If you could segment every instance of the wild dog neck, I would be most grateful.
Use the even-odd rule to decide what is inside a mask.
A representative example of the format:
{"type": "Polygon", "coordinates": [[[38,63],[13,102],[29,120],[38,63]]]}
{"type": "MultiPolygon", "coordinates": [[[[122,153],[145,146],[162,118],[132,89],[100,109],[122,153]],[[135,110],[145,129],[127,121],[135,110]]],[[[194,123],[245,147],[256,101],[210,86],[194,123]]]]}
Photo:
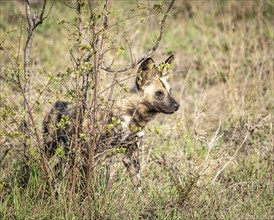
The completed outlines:
{"type": "Polygon", "coordinates": [[[117,114],[119,114],[121,118],[123,126],[126,129],[132,130],[137,129],[143,129],[147,124],[158,112],[155,111],[149,108],[149,104],[145,102],[142,98],[142,94],[138,93],[132,93],[132,94],[129,98],[122,100],[118,103],[118,110],[117,114]]]}
{"type": "Polygon", "coordinates": [[[150,108],[150,106],[148,102],[144,101],[140,101],[136,106],[129,110],[132,120],[131,121],[130,126],[138,127],[142,129],[146,126],[148,122],[152,120],[153,118],[158,112],[150,108]]]}

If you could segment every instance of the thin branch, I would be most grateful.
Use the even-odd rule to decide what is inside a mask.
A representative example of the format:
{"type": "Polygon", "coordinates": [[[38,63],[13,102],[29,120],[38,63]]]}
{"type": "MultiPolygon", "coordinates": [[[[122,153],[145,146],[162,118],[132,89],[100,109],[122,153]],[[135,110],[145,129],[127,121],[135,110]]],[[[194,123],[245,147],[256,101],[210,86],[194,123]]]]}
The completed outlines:
{"type": "Polygon", "coordinates": [[[130,16],[117,22],[113,24],[109,25],[109,29],[123,22],[133,18],[142,16],[143,14],[142,12],[141,14],[137,14],[137,15],[130,16]]]}
{"type": "Polygon", "coordinates": [[[161,20],[161,24],[160,31],[159,35],[154,45],[151,50],[149,50],[146,54],[141,57],[135,62],[133,62],[127,66],[123,68],[119,69],[113,69],[109,67],[102,67],[102,69],[108,72],[115,72],[119,73],[124,72],[130,69],[134,68],[144,60],[149,57],[158,49],[160,41],[161,41],[163,34],[164,28],[166,21],[166,19],[175,1],[176,0],[172,0],[165,14],[164,15],[163,19],[161,20]]]}
{"type": "Polygon", "coordinates": [[[110,89],[114,86],[121,83],[121,82],[126,81],[132,78],[136,77],[135,73],[134,75],[130,75],[129,77],[124,78],[118,81],[116,79],[115,82],[114,82],[109,86],[103,89],[103,90],[98,93],[99,96],[103,94],[105,92],[110,89]]]}
{"type": "Polygon", "coordinates": [[[11,149],[10,147],[7,149],[6,149],[0,158],[0,166],[2,162],[8,153],[11,149]]]}
{"type": "Polygon", "coordinates": [[[48,87],[52,80],[53,79],[49,79],[47,83],[44,87],[40,92],[38,95],[38,96],[34,102],[33,103],[30,109],[32,112],[32,108],[33,109],[35,105],[38,101],[42,95],[48,87]]]}
{"type": "Polygon", "coordinates": [[[30,128],[30,123],[34,129],[34,133],[41,156],[42,164],[38,161],[37,161],[40,168],[46,177],[48,183],[50,188],[51,197],[53,204],[55,201],[55,196],[51,181],[51,174],[46,158],[45,154],[43,150],[43,145],[41,140],[39,134],[35,121],[32,110],[33,107],[30,106],[30,79],[31,77],[29,64],[30,62],[30,52],[34,35],[35,28],[42,24],[43,20],[46,19],[50,11],[49,11],[45,17],[44,14],[47,0],[44,0],[41,12],[37,18],[35,13],[33,16],[31,13],[30,2],[29,0],[25,0],[26,6],[26,16],[28,24],[28,29],[27,27],[28,34],[27,39],[24,50],[24,85],[21,83],[19,73],[17,74],[19,86],[23,97],[24,103],[24,109],[26,113],[26,116],[23,122],[24,124],[24,128],[26,133],[26,137],[24,141],[25,149],[27,148],[27,139],[31,137],[30,128]]]}
{"type": "Polygon", "coordinates": [[[214,184],[216,180],[222,171],[235,159],[235,157],[246,141],[249,135],[249,133],[247,133],[242,143],[241,144],[236,150],[234,154],[226,163],[222,168],[218,170],[217,174],[216,174],[211,183],[212,184],[214,184]]]}
{"type": "MultiPolygon", "coordinates": [[[[92,34],[93,32],[93,48],[95,52],[94,55],[94,69],[93,79],[94,83],[93,94],[90,107],[89,110],[91,111],[93,109],[91,117],[89,117],[89,122],[90,132],[93,132],[93,134],[89,136],[93,137],[91,141],[91,146],[89,146],[88,159],[87,157],[88,163],[88,164],[86,176],[86,187],[87,193],[90,197],[91,195],[91,180],[93,173],[94,158],[96,146],[98,141],[100,137],[100,133],[99,135],[96,128],[97,108],[98,88],[100,75],[102,55],[100,52],[104,46],[105,42],[105,37],[100,35],[96,32],[96,28],[98,28],[98,25],[94,20],[92,34]]],[[[107,28],[108,24],[107,11],[108,13],[109,0],[105,0],[103,14],[101,22],[102,22],[104,28],[104,32],[107,28]]],[[[93,16],[92,12],[91,11],[91,16],[93,16]]]]}
{"type": "Polygon", "coordinates": [[[37,162],[38,164],[44,175],[45,173],[46,177],[46,178],[50,188],[52,202],[54,203],[55,201],[54,192],[51,181],[51,174],[43,149],[42,141],[41,141],[37,127],[35,124],[35,120],[34,119],[33,114],[29,105],[29,102],[26,101],[27,99],[26,95],[23,88],[22,84],[19,83],[19,87],[21,91],[24,101],[25,104],[26,102],[26,109],[25,109],[30,118],[30,121],[34,130],[34,135],[37,141],[38,148],[40,152],[42,160],[43,165],[43,167],[37,159],[37,162]]]}
{"type": "MultiPolygon", "coordinates": [[[[29,28],[32,27],[33,27],[34,23],[33,25],[33,20],[31,16],[30,5],[30,4],[29,0],[25,0],[26,2],[26,11],[28,26],[29,28]]],[[[28,32],[30,32],[30,28],[29,30],[28,28],[28,32]]]]}
{"type": "Polygon", "coordinates": [[[132,64],[133,62],[133,55],[132,51],[131,46],[126,38],[125,39],[125,40],[129,48],[130,55],[131,61],[132,64]]]}
{"type": "MultiPolygon", "coordinates": [[[[26,112],[27,108],[27,102],[30,102],[31,96],[30,85],[31,76],[29,64],[30,62],[30,52],[34,35],[34,32],[36,28],[37,27],[41,24],[42,24],[43,20],[46,19],[52,7],[51,7],[46,16],[44,16],[46,4],[47,0],[44,0],[41,12],[37,18],[37,14],[32,15],[31,13],[30,2],[29,0],[25,0],[26,4],[25,3],[26,9],[25,7],[26,12],[26,16],[28,24],[27,30],[28,32],[27,40],[25,45],[24,52],[24,85],[23,92],[25,93],[26,97],[24,101],[24,109],[26,112]]],[[[27,114],[24,122],[26,135],[26,139],[28,138],[29,134],[29,120],[30,122],[29,115],[28,115],[27,114]]],[[[20,80],[19,72],[17,76],[19,82],[20,80]]],[[[27,147],[26,140],[24,142],[25,147],[27,147]]]]}
{"type": "Polygon", "coordinates": [[[206,155],[205,161],[207,161],[209,157],[211,151],[215,144],[223,135],[224,134],[218,135],[221,127],[221,119],[219,122],[219,125],[217,129],[213,134],[210,140],[211,141],[205,141],[207,142],[208,150],[208,151],[206,155]]]}

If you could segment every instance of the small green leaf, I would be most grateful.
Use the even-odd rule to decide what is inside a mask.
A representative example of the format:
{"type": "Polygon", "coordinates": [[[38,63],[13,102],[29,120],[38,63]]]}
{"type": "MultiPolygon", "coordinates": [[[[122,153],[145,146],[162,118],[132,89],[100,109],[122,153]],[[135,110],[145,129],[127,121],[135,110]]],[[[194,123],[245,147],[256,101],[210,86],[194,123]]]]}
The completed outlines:
{"type": "Polygon", "coordinates": [[[124,46],[120,46],[117,50],[116,54],[119,56],[120,55],[124,53],[125,51],[125,50],[124,46]]]}
{"type": "Polygon", "coordinates": [[[59,146],[56,150],[55,154],[60,157],[63,157],[65,153],[64,148],[61,146],[59,146]]]}

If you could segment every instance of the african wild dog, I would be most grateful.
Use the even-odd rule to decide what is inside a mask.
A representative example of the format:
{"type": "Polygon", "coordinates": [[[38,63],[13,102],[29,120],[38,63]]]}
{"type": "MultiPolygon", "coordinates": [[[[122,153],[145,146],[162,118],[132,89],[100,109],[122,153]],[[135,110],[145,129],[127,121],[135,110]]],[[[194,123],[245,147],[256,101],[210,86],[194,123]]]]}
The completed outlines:
{"type": "MultiPolygon", "coordinates": [[[[140,177],[139,150],[144,134],[143,129],[152,118],[158,113],[171,114],[179,109],[179,105],[171,95],[171,91],[167,81],[169,74],[169,67],[174,58],[173,54],[163,63],[157,66],[151,57],[144,60],[138,69],[135,86],[131,93],[125,98],[115,103],[109,115],[109,121],[112,125],[112,127],[103,126],[100,132],[99,146],[96,146],[95,155],[100,155],[104,152],[109,152],[114,149],[119,149],[123,148],[125,154],[123,162],[129,173],[132,182],[140,191],[141,182],[140,177]]],[[[73,121],[75,121],[75,107],[71,107],[68,102],[58,101],[44,119],[43,126],[45,148],[47,156],[53,156],[58,145],[63,145],[68,152],[73,146],[74,141],[70,141],[75,135],[75,127],[73,121]]],[[[84,117],[82,125],[81,132],[88,133],[84,117]]],[[[91,145],[88,142],[82,145],[83,150],[91,145]]]]}

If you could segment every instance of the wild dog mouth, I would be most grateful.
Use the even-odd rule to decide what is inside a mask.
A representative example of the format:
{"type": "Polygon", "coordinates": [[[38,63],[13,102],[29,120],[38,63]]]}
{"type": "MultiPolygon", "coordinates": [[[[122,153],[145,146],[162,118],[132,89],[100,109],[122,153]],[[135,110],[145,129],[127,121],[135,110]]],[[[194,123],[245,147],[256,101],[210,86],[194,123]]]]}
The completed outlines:
{"type": "Polygon", "coordinates": [[[179,109],[180,105],[176,102],[175,102],[171,105],[165,105],[161,103],[155,103],[155,108],[157,112],[167,114],[172,114],[174,113],[179,109]]]}

